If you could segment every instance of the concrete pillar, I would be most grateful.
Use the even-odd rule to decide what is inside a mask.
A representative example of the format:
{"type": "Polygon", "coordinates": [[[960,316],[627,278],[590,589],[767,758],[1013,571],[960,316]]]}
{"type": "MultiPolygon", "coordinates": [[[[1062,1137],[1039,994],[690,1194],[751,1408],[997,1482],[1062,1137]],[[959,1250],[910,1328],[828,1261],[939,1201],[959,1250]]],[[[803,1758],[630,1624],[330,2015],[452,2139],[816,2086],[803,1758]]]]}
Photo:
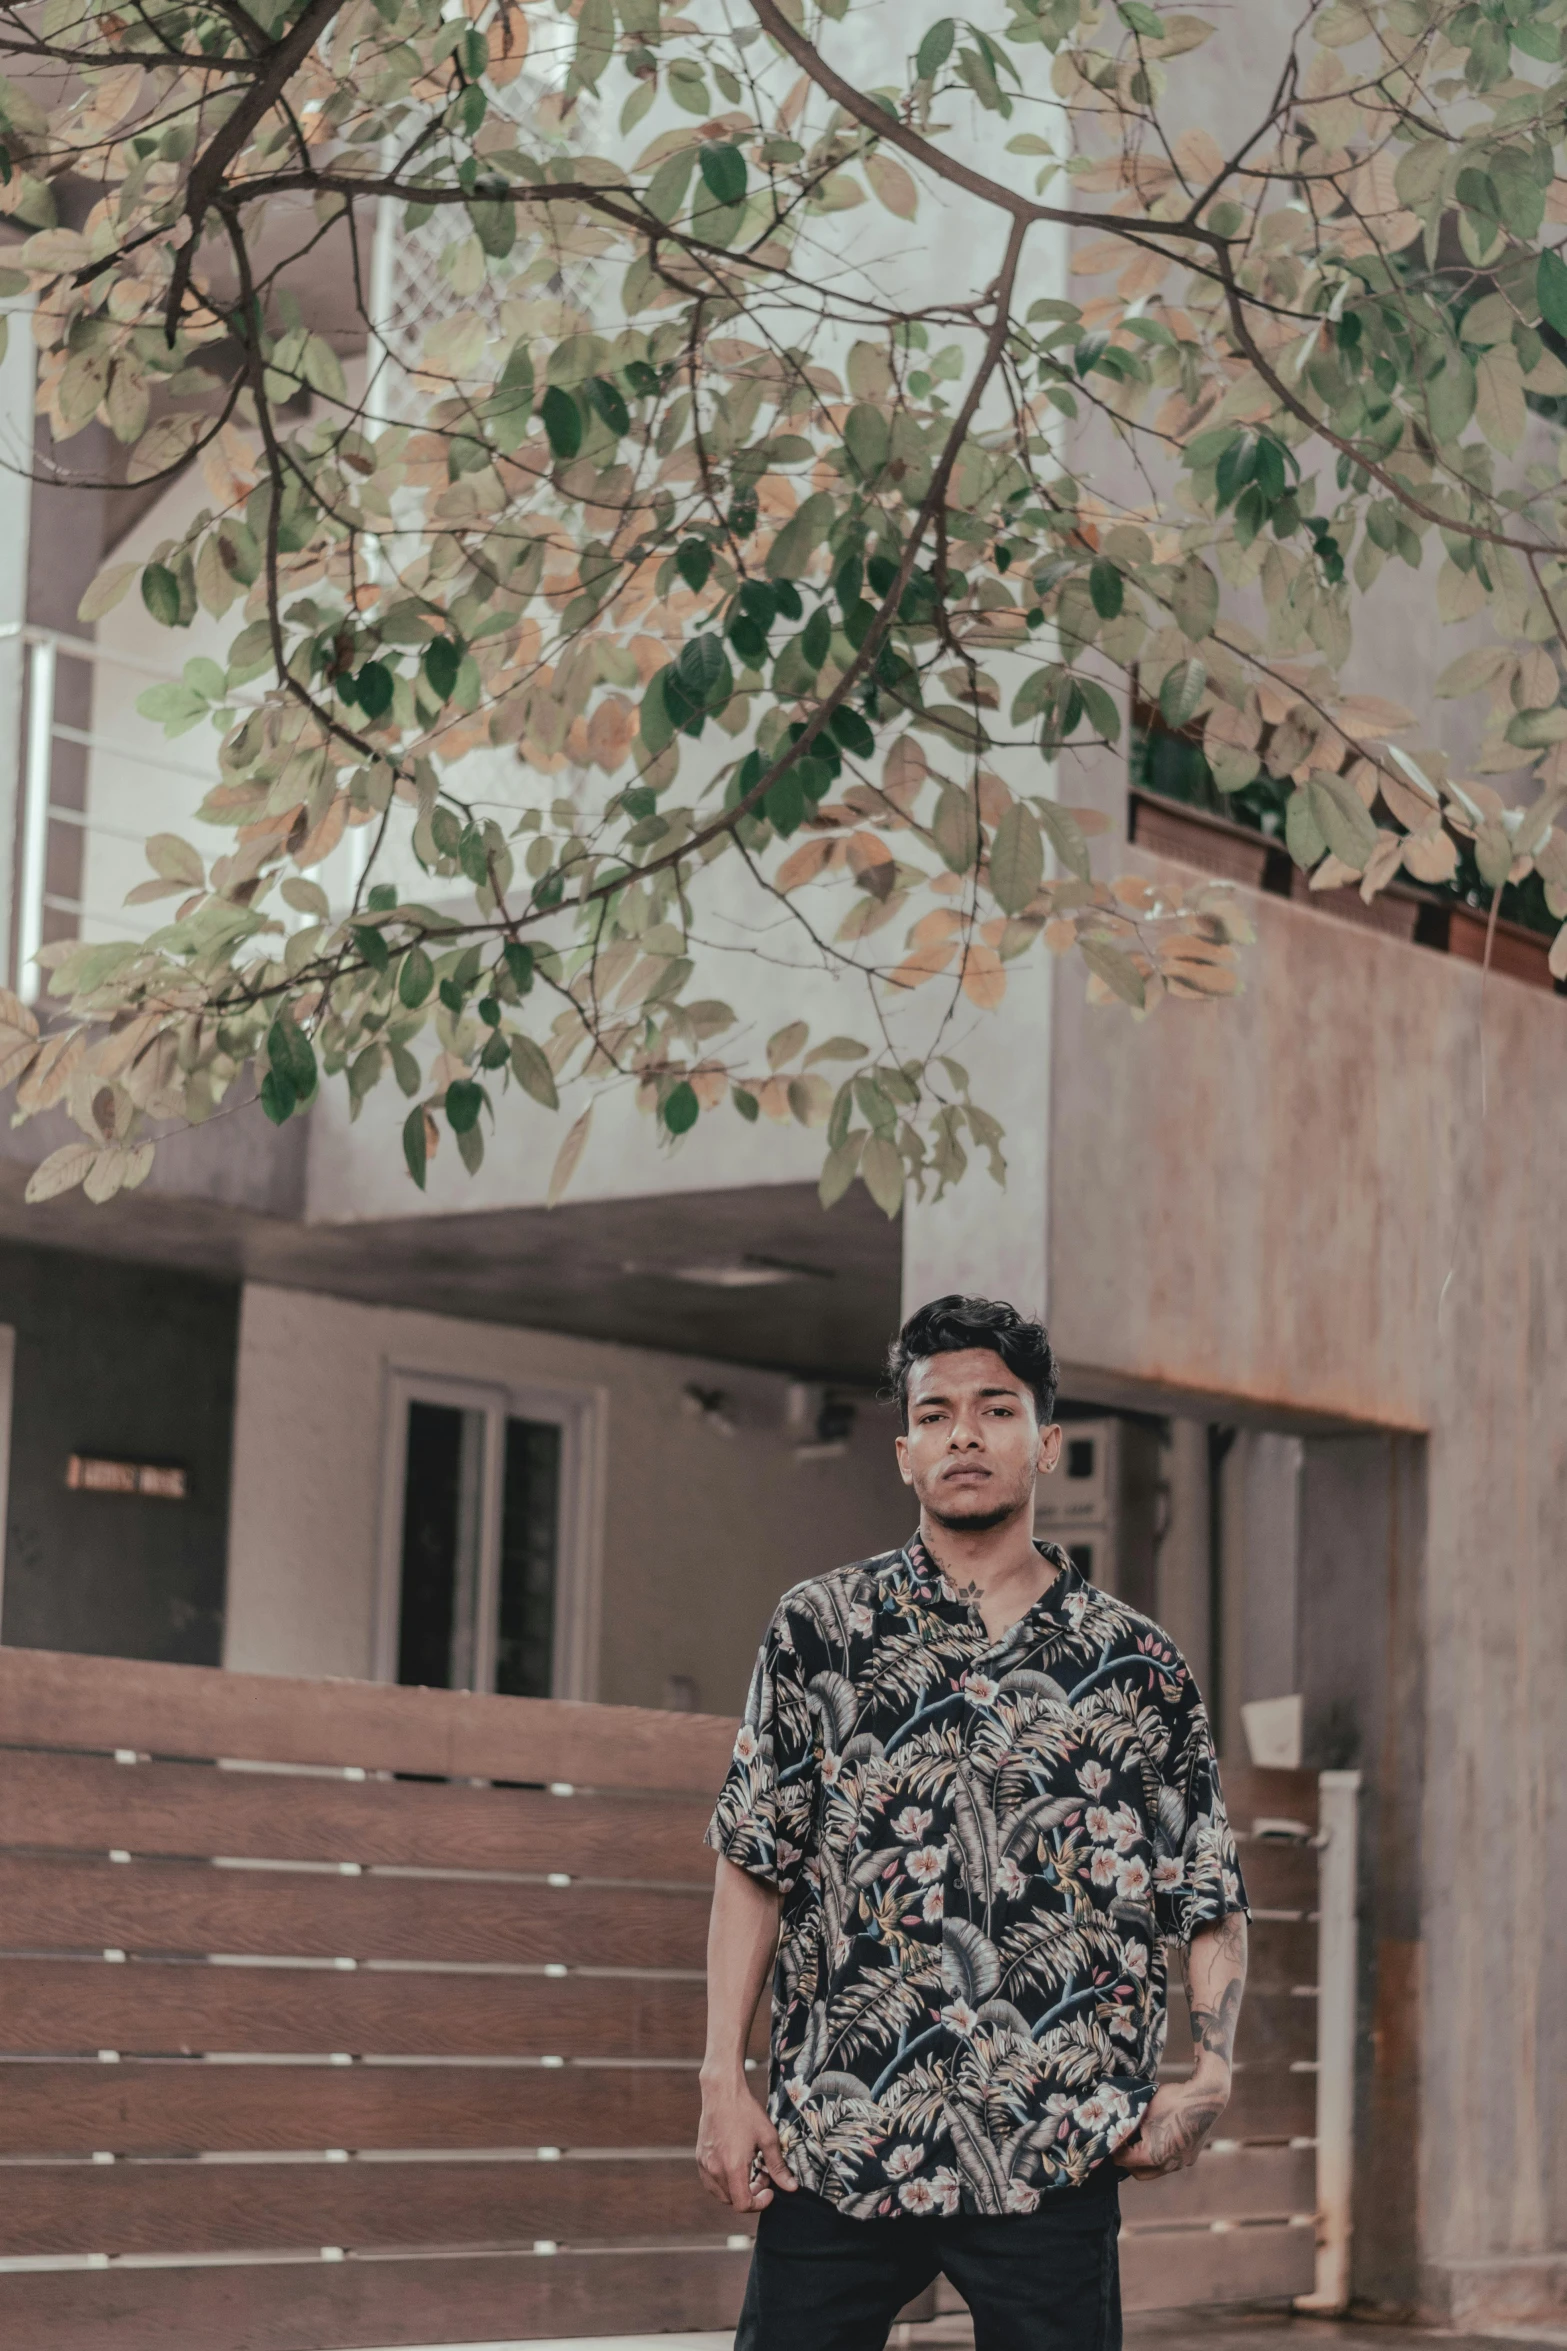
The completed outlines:
{"type": "Polygon", "coordinates": [[[965,1034],[954,1037],[949,1050],[969,1074],[972,1099],[1005,1121],[1006,1185],[996,1187],[976,1151],[962,1182],[938,1201],[906,1194],[903,1216],[903,1310],[906,1315],[935,1296],[955,1291],[1007,1299],[1026,1313],[1047,1313],[1053,960],[1037,947],[1010,967],[1007,997],[996,1011],[974,1016],[965,1034]]]}

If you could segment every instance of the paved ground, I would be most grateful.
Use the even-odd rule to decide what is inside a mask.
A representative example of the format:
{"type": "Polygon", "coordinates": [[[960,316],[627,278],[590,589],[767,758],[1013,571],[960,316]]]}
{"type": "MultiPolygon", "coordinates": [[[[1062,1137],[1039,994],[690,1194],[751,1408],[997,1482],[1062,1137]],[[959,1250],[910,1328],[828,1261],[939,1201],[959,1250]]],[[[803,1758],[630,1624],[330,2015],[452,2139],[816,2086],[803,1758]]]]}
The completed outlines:
{"type": "MultiPolygon", "coordinates": [[[[1137,2315],[1126,2320],[1126,2351],[1497,2351],[1501,2344],[1567,2348],[1567,2329],[1513,2327],[1482,2335],[1305,2319],[1270,2313],[1180,2312],[1137,2315]]],[[[668,2334],[630,2338],[595,2338],[591,2341],[431,2347],[427,2351],[731,2351],[732,2338],[725,2334],[668,2334]]],[[[895,2330],[891,2351],[959,2351],[973,2342],[967,2319],[951,2319],[895,2330]]]]}

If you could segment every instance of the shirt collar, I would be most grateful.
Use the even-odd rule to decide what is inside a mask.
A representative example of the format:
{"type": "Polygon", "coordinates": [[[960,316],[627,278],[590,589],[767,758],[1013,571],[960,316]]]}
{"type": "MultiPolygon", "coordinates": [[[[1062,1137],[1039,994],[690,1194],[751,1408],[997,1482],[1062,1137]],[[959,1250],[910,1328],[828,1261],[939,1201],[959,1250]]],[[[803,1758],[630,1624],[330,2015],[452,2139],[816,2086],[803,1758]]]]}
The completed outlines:
{"type": "MultiPolygon", "coordinates": [[[[929,1604],[960,1609],[967,1608],[934,1561],[917,1531],[904,1547],[901,1557],[912,1589],[929,1604]]],[[[1040,1616],[1057,1616],[1073,1593],[1084,1590],[1085,1580],[1065,1551],[1055,1544],[1035,1539],[1034,1549],[1058,1570],[1056,1577],[1019,1621],[1024,1624],[1040,1616]]]]}

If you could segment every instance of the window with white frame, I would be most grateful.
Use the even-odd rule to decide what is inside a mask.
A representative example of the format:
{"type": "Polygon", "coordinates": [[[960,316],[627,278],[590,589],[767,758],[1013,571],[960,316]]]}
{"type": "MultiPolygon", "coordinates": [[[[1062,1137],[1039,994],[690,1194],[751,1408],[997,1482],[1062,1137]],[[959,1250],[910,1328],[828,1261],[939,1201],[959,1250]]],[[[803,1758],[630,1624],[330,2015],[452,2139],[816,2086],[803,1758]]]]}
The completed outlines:
{"type": "Polygon", "coordinates": [[[529,1697],[591,1696],[596,1637],[599,1399],[566,1392],[509,1389],[399,1371],[389,1381],[377,1666],[380,1678],[405,1684],[529,1697]]]}

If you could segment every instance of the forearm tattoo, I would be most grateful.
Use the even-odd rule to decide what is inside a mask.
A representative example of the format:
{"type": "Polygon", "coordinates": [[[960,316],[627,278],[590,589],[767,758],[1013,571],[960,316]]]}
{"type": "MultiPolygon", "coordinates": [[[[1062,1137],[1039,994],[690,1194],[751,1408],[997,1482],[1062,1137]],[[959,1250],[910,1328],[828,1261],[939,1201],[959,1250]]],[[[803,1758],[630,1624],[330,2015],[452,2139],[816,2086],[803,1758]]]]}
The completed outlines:
{"type": "Polygon", "coordinates": [[[1144,2121],[1135,2150],[1143,2165],[1172,2172],[1184,2167],[1223,2112],[1223,2101],[1217,2098],[1191,2097],[1144,2121]]]}
{"type": "Polygon", "coordinates": [[[1189,1947],[1183,1957],[1194,2051],[1216,2055],[1227,2065],[1232,2064],[1235,2038],[1245,1984],[1247,1942],[1245,1918],[1237,1914],[1223,1920],[1214,1936],[1202,1938],[1212,1949],[1205,1952],[1204,1989],[1200,1996],[1194,1988],[1193,1948],[1189,1947]]]}
{"type": "Polygon", "coordinates": [[[1194,2048],[1221,2057],[1227,2065],[1232,2062],[1235,2034],[1240,2010],[1243,1987],[1239,1979],[1233,1979],[1223,1987],[1217,2010],[1194,2005],[1189,2009],[1194,2048]]]}

